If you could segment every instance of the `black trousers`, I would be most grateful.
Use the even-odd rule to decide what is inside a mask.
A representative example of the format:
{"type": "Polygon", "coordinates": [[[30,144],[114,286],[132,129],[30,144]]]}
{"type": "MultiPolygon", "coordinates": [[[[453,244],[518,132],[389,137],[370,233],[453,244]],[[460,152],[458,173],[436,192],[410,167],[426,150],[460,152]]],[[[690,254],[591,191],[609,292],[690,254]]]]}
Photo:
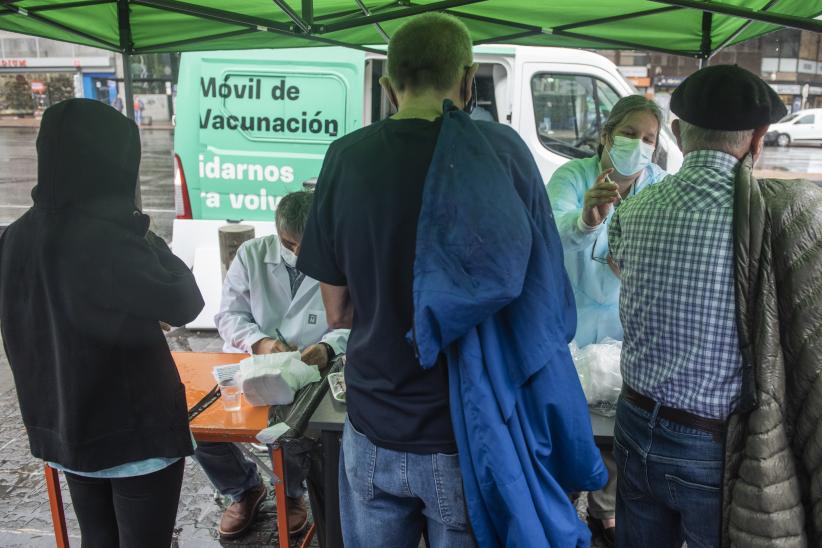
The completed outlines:
{"type": "Polygon", "coordinates": [[[147,475],[118,479],[104,479],[90,478],[68,473],[66,475],[72,501],[80,526],[83,548],[168,548],[171,543],[183,477],[185,458],[157,472],[147,475]]]}

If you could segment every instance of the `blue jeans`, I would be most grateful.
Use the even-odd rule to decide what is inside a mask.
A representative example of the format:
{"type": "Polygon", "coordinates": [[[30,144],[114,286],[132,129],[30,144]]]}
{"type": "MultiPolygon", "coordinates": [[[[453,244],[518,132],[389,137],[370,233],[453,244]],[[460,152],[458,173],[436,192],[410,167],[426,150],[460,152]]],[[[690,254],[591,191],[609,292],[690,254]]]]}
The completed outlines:
{"type": "MultiPolygon", "coordinates": [[[[212,483],[221,495],[230,497],[235,502],[242,500],[244,493],[260,484],[261,480],[257,470],[257,465],[246,458],[240,450],[233,443],[213,442],[198,442],[194,456],[212,483]]],[[[295,448],[286,444],[283,452],[286,481],[286,490],[287,496],[297,498],[302,497],[306,491],[302,484],[308,474],[305,467],[305,451],[300,447],[295,448]]]]}
{"type": "Polygon", "coordinates": [[[658,408],[651,414],[620,397],[617,408],[614,445],[614,454],[618,469],[616,513],[616,547],[621,548],[681,548],[683,541],[687,541],[688,548],[712,548],[720,545],[721,511],[721,485],[723,465],[723,444],[714,440],[712,434],[657,417],[658,408]]]}
{"type": "Polygon", "coordinates": [[[468,526],[458,455],[405,453],[377,447],[346,420],[343,434],[339,476],[340,512],[345,547],[384,546],[394,548],[417,548],[424,533],[431,548],[459,548],[476,546],[468,526]]]}

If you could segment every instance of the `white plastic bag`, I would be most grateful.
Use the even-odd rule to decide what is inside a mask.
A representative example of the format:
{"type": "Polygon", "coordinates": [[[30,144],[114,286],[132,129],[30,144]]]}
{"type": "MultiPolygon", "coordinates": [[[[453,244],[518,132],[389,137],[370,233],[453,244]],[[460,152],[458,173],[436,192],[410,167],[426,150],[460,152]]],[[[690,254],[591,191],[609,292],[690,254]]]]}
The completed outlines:
{"type": "Polygon", "coordinates": [[[607,338],[600,343],[588,345],[580,349],[573,342],[570,348],[575,365],[588,403],[592,410],[607,416],[613,416],[616,411],[616,405],[622,386],[622,379],[620,369],[620,359],[622,342],[607,338]]]}
{"type": "Polygon", "coordinates": [[[319,381],[321,377],[317,368],[303,363],[299,352],[280,353],[252,356],[240,362],[239,378],[246,401],[253,406],[278,405],[289,404],[293,402],[295,393],[308,384],[319,381]]]}

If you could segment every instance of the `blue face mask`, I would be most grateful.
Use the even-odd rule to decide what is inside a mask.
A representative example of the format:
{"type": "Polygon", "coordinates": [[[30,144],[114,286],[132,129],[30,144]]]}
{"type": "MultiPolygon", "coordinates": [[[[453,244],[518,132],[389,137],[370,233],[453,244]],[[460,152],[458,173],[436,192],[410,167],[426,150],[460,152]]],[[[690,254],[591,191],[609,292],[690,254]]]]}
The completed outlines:
{"type": "Polygon", "coordinates": [[[608,150],[609,157],[613,166],[620,175],[627,176],[633,175],[643,170],[651,163],[655,147],[644,142],[640,139],[634,139],[621,136],[615,136],[611,145],[608,150]]]}

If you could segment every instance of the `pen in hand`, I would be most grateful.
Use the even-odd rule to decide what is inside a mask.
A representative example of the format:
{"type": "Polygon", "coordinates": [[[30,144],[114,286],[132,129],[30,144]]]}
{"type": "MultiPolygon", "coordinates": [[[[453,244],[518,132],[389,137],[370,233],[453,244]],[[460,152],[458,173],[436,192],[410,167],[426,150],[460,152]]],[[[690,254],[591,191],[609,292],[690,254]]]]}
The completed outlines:
{"type": "Polygon", "coordinates": [[[284,337],[278,328],[275,328],[275,334],[277,338],[277,340],[290,350],[296,352],[297,348],[289,344],[284,337]]]}

